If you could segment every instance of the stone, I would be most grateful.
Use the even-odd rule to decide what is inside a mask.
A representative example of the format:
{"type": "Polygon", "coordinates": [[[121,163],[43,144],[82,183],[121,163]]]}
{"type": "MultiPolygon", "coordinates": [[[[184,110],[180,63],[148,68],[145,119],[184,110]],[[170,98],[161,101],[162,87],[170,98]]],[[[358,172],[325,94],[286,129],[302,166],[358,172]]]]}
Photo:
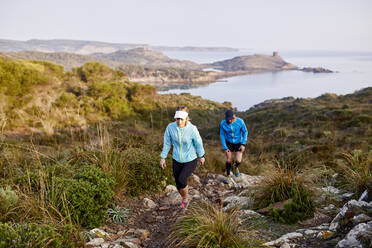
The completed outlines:
{"type": "Polygon", "coordinates": [[[225,198],[223,201],[224,205],[227,205],[222,209],[225,211],[227,211],[237,206],[238,206],[241,208],[246,207],[250,207],[253,205],[253,201],[251,198],[247,197],[230,196],[230,197],[225,198]]]}
{"type": "Polygon", "coordinates": [[[191,174],[191,175],[188,179],[189,182],[187,183],[193,186],[200,186],[202,185],[200,179],[197,175],[193,174],[191,174]]]}
{"type": "Polygon", "coordinates": [[[299,222],[297,223],[299,224],[306,227],[310,227],[319,225],[323,223],[327,223],[331,221],[332,220],[331,217],[320,212],[315,212],[313,218],[309,219],[299,222]]]}
{"type": "Polygon", "coordinates": [[[117,244],[113,244],[113,246],[112,244],[110,248],[125,248],[121,245],[117,244]]]}
{"type": "Polygon", "coordinates": [[[155,202],[148,198],[144,198],[143,200],[143,204],[146,208],[151,209],[153,209],[157,207],[157,204],[155,202]]]}
{"type": "Polygon", "coordinates": [[[316,227],[311,228],[313,229],[318,230],[328,230],[329,229],[329,225],[331,224],[325,223],[322,224],[316,227]]]}
{"type": "Polygon", "coordinates": [[[176,205],[181,203],[182,202],[182,198],[178,192],[171,192],[169,195],[161,200],[161,205],[176,205]]]}
{"type": "Polygon", "coordinates": [[[131,242],[127,241],[125,243],[124,241],[123,247],[126,248],[139,248],[139,246],[131,242]]]}
{"type": "Polygon", "coordinates": [[[272,206],[263,208],[256,211],[261,214],[268,214],[270,209],[272,208],[273,209],[280,210],[284,210],[284,205],[292,202],[293,200],[294,199],[290,199],[283,201],[274,203],[272,206]]]}
{"type": "Polygon", "coordinates": [[[242,215],[245,216],[251,216],[260,217],[264,217],[264,216],[252,210],[242,210],[242,215]]]}
{"type": "Polygon", "coordinates": [[[150,233],[148,230],[144,229],[137,229],[135,232],[136,238],[137,236],[140,240],[144,240],[149,237],[150,233]]]}
{"type": "Polygon", "coordinates": [[[371,211],[372,206],[372,202],[370,203],[369,203],[362,201],[351,200],[345,204],[341,210],[332,221],[330,224],[329,230],[333,232],[336,232],[340,227],[340,223],[347,223],[350,221],[346,220],[345,222],[345,219],[352,219],[355,215],[359,215],[365,211],[371,211]]]}
{"type": "Polygon", "coordinates": [[[351,230],[349,232],[345,237],[345,238],[338,242],[336,248],[357,247],[368,247],[368,242],[370,248],[372,244],[372,222],[367,222],[369,223],[363,223],[359,224],[356,226],[351,230]],[[367,246],[363,246],[363,245],[359,239],[361,238],[359,237],[363,237],[365,238],[364,243],[367,243],[367,246]]]}
{"type": "Polygon", "coordinates": [[[198,194],[196,194],[192,196],[192,199],[199,200],[201,199],[201,196],[198,194]]]}
{"type": "Polygon", "coordinates": [[[240,185],[245,185],[244,187],[246,188],[250,186],[253,186],[257,184],[261,181],[263,177],[261,176],[252,176],[242,173],[241,172],[239,177],[237,177],[233,176],[234,181],[237,183],[242,184],[240,185]]]}
{"type": "Polygon", "coordinates": [[[311,236],[318,233],[318,231],[307,229],[309,230],[305,230],[304,233],[305,235],[310,236],[311,236]]]}
{"type": "Polygon", "coordinates": [[[323,208],[324,210],[329,211],[336,209],[336,207],[332,204],[328,205],[328,206],[323,208]]]}
{"type": "Polygon", "coordinates": [[[270,246],[279,246],[285,243],[289,242],[289,240],[297,238],[302,238],[303,236],[303,234],[296,232],[292,232],[294,233],[288,233],[280,237],[280,238],[273,241],[268,242],[263,245],[270,246]]]}
{"type": "Polygon", "coordinates": [[[365,214],[361,214],[357,216],[354,216],[352,221],[353,221],[354,226],[360,223],[367,222],[372,220],[372,217],[369,216],[365,214]]]}
{"type": "Polygon", "coordinates": [[[359,199],[357,200],[360,201],[364,201],[368,202],[368,197],[369,199],[368,194],[368,190],[365,190],[361,195],[359,199]]]}
{"type": "Polygon", "coordinates": [[[98,228],[95,228],[89,231],[89,233],[93,235],[95,237],[100,238],[109,237],[109,234],[106,232],[98,228]]]}
{"type": "Polygon", "coordinates": [[[110,247],[110,243],[106,242],[102,244],[101,243],[101,248],[109,248],[110,247]]]}
{"type": "Polygon", "coordinates": [[[125,232],[124,231],[121,231],[117,232],[117,235],[120,236],[124,236],[125,234],[125,232]]]}
{"type": "Polygon", "coordinates": [[[125,243],[130,243],[136,245],[140,245],[141,243],[141,241],[137,238],[125,238],[123,239],[118,239],[114,241],[114,244],[118,244],[123,246],[125,247],[126,247],[125,245],[127,244],[125,243]]]}
{"type": "Polygon", "coordinates": [[[222,175],[217,175],[216,178],[217,181],[222,182],[224,181],[226,177],[222,175]]]}
{"type": "Polygon", "coordinates": [[[286,242],[285,242],[279,247],[282,248],[291,248],[291,246],[286,242]]]}
{"type": "Polygon", "coordinates": [[[340,190],[332,186],[327,186],[329,187],[325,187],[321,188],[322,191],[329,194],[335,194],[335,195],[340,193],[340,190]]]}
{"type": "Polygon", "coordinates": [[[99,246],[105,242],[106,241],[102,238],[96,238],[92,239],[87,243],[86,244],[87,247],[92,247],[99,246]]]}
{"type": "Polygon", "coordinates": [[[355,193],[347,192],[345,193],[344,193],[340,195],[339,194],[339,198],[344,199],[342,200],[347,200],[351,198],[354,194],[355,193]]]}
{"type": "Polygon", "coordinates": [[[164,191],[167,195],[168,195],[173,192],[178,192],[177,187],[173,185],[170,185],[166,186],[166,187],[164,191]]]}

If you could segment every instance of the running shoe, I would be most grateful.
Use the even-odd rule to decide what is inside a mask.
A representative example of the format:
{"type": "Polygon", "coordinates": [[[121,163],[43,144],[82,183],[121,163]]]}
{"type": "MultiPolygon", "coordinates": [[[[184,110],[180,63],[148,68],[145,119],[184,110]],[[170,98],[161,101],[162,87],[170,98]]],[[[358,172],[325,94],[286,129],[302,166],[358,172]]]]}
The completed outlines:
{"type": "Polygon", "coordinates": [[[234,170],[234,175],[237,177],[239,177],[240,173],[238,167],[235,167],[234,170]]]}
{"type": "Polygon", "coordinates": [[[186,211],[187,208],[189,204],[189,201],[184,202],[183,200],[180,206],[179,210],[182,212],[186,211]]]}
{"type": "Polygon", "coordinates": [[[229,176],[227,176],[225,180],[223,182],[224,184],[228,184],[231,180],[232,178],[229,176]]]}

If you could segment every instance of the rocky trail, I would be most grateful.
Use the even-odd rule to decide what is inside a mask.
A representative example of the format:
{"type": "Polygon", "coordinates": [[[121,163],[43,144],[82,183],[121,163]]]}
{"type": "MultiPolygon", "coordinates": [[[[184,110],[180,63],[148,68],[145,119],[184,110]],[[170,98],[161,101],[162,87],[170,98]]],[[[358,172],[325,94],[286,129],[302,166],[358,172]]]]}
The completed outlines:
{"type": "MultiPolygon", "coordinates": [[[[270,218],[249,209],[253,203],[251,195],[255,186],[260,181],[261,177],[242,174],[239,178],[235,178],[227,185],[223,184],[223,176],[209,173],[201,178],[193,174],[189,180],[189,197],[191,201],[190,206],[204,200],[217,204],[223,204],[225,211],[239,204],[240,208],[241,225],[248,230],[249,237],[262,242],[262,247],[308,247],[312,248],[329,247],[372,247],[372,230],[372,202],[367,193],[358,200],[350,200],[352,194],[330,187],[320,189],[329,199],[330,195],[340,202],[346,202],[341,209],[331,204],[315,211],[314,218],[301,222],[296,225],[286,225],[273,222],[270,218]]],[[[146,197],[123,201],[123,207],[130,209],[130,216],[125,226],[109,223],[100,229],[90,230],[91,238],[86,247],[119,248],[123,247],[136,248],[142,247],[153,248],[167,247],[167,239],[176,220],[184,214],[178,210],[181,199],[174,185],[168,185],[163,192],[146,197]]]]}

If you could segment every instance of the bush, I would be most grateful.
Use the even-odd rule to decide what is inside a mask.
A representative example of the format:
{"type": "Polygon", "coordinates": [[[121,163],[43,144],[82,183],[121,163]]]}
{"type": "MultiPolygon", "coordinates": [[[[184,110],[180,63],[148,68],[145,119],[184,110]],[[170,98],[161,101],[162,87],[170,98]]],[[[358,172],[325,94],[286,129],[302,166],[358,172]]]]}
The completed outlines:
{"type": "Polygon", "coordinates": [[[59,204],[61,212],[67,217],[71,214],[72,218],[84,227],[90,227],[88,228],[99,226],[104,224],[107,216],[108,205],[114,194],[113,189],[115,182],[107,173],[105,173],[95,166],[86,165],[79,169],[73,179],[67,178],[59,178],[60,185],[63,189],[67,202],[69,202],[70,208],[68,208],[63,204],[59,204]]]}
{"type": "Polygon", "coordinates": [[[299,220],[303,220],[309,217],[313,216],[315,206],[313,200],[311,199],[308,184],[305,180],[305,176],[296,174],[295,170],[289,169],[284,169],[278,168],[268,173],[262,181],[261,185],[259,185],[257,193],[255,195],[255,201],[258,208],[267,207],[274,203],[290,199],[292,199],[292,203],[287,204],[284,206],[284,210],[271,210],[270,213],[276,221],[289,224],[295,223],[299,220]]]}
{"type": "Polygon", "coordinates": [[[171,170],[169,160],[167,169],[164,171],[160,168],[159,163],[160,158],[158,152],[153,152],[146,150],[143,148],[129,148],[123,152],[125,157],[128,164],[129,173],[127,186],[126,190],[128,194],[133,196],[137,196],[146,192],[151,191],[160,191],[168,184],[173,183],[173,178],[171,170]]]}
{"type": "Polygon", "coordinates": [[[0,220],[6,220],[12,213],[12,209],[16,207],[16,204],[18,200],[18,197],[15,191],[12,190],[11,187],[7,186],[4,190],[4,188],[0,188],[0,220]]]}
{"type": "Polygon", "coordinates": [[[169,238],[169,247],[196,247],[205,248],[214,247],[227,248],[252,247],[253,242],[244,237],[246,232],[239,224],[239,212],[237,208],[234,209],[230,212],[224,212],[222,206],[214,206],[208,202],[203,202],[202,204],[194,206],[190,206],[186,214],[178,219],[169,238]]]}
{"type": "Polygon", "coordinates": [[[14,223],[0,223],[0,248],[32,247],[51,247],[55,248],[64,247],[75,247],[75,244],[69,240],[69,235],[73,232],[71,226],[66,226],[62,232],[63,233],[58,233],[56,229],[51,226],[47,225],[40,225],[33,223],[20,224],[14,223]]]}
{"type": "Polygon", "coordinates": [[[291,202],[284,205],[284,209],[271,209],[270,214],[274,219],[276,221],[286,224],[294,224],[300,220],[304,220],[308,218],[313,217],[314,209],[315,208],[314,203],[311,198],[309,192],[301,185],[292,185],[290,188],[290,194],[293,198],[291,202]]]}
{"type": "Polygon", "coordinates": [[[83,82],[95,82],[111,80],[119,80],[124,77],[125,77],[125,73],[121,71],[117,71],[113,70],[107,66],[104,65],[96,62],[87,62],[87,63],[80,67],[76,68],[73,69],[73,72],[77,74],[83,82]]]}
{"type": "Polygon", "coordinates": [[[343,179],[342,182],[343,187],[354,192],[359,196],[365,189],[372,190],[372,151],[363,153],[361,150],[354,150],[350,152],[341,153],[338,157],[340,158],[337,161],[338,167],[336,168],[341,174],[343,179]]]}

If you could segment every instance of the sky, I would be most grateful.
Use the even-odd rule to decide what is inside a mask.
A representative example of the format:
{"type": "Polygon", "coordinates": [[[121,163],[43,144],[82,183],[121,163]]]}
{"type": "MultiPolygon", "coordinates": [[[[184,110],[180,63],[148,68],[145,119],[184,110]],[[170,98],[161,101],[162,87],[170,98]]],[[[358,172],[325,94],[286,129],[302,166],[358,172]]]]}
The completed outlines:
{"type": "Polygon", "coordinates": [[[366,0],[217,0],[65,0],[61,1],[45,0],[0,0],[0,39],[24,40],[35,39],[58,39],[91,40],[118,43],[137,43],[153,45],[182,46],[226,46],[244,49],[293,50],[310,50],[357,51],[372,51],[372,0],[366,0]]]}

